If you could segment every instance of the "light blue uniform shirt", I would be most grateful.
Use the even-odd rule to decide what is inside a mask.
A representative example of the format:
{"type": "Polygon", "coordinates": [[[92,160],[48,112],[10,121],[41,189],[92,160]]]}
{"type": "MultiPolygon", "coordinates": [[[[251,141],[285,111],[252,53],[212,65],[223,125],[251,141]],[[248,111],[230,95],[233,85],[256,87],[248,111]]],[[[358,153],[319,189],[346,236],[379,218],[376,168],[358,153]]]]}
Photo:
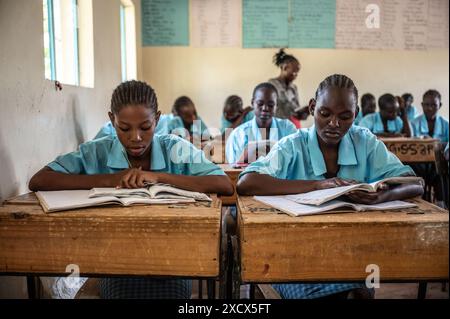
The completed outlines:
{"type": "MultiPolygon", "coordinates": [[[[435,125],[433,135],[432,137],[438,139],[442,142],[449,142],[449,123],[446,119],[439,115],[437,115],[435,121],[435,125]]],[[[423,136],[429,136],[429,132],[428,123],[425,114],[422,114],[414,119],[412,122],[413,132],[414,132],[414,136],[418,137],[423,136]]]]}
{"type": "MultiPolygon", "coordinates": [[[[165,134],[169,134],[168,125],[168,123],[174,118],[173,114],[161,114],[158,124],[155,130],[155,134],[163,135],[165,134]]],[[[117,136],[116,130],[115,129],[110,121],[106,123],[105,123],[97,134],[94,138],[95,139],[101,138],[105,136],[117,136]]]]}
{"type": "MultiPolygon", "coordinates": [[[[222,114],[221,123],[221,133],[223,134],[227,128],[230,128],[232,124],[232,122],[228,121],[222,114]]],[[[253,119],[254,117],[254,113],[253,111],[249,111],[244,117],[241,124],[245,123],[253,119]]]]}
{"type": "MultiPolygon", "coordinates": [[[[376,113],[369,114],[363,117],[363,119],[359,122],[359,126],[365,127],[369,129],[372,133],[376,134],[385,133],[383,124],[380,113],[376,111],[376,113]]],[[[391,133],[401,133],[403,128],[403,122],[400,117],[397,116],[395,120],[389,121],[387,122],[388,132],[391,133]]]]}
{"type": "MultiPolygon", "coordinates": [[[[59,156],[52,162],[46,165],[54,171],[71,174],[82,174],[87,175],[116,173],[129,168],[128,159],[125,151],[122,145],[116,136],[108,136],[87,142],[80,145],[78,151],[59,156]]],[[[201,176],[202,175],[224,175],[223,170],[214,164],[207,160],[202,151],[197,149],[190,143],[179,137],[172,135],[157,135],[155,134],[152,141],[151,160],[151,171],[183,175],[201,176]]]]}
{"type": "Polygon", "coordinates": [[[363,118],[362,112],[360,112],[362,111],[358,112],[358,114],[353,123],[355,125],[359,125],[359,124],[363,118]]]}
{"type": "MultiPolygon", "coordinates": [[[[395,155],[388,151],[384,143],[380,141],[368,129],[353,125],[342,139],[339,145],[338,156],[338,163],[340,167],[336,177],[370,183],[384,178],[408,175],[415,175],[412,169],[408,166],[403,165],[395,155]]],[[[253,172],[269,175],[276,178],[291,180],[323,180],[327,171],[323,155],[320,149],[315,127],[300,130],[296,133],[281,140],[274,146],[268,155],[250,164],[241,175],[253,172]]]]}
{"type": "MultiPolygon", "coordinates": [[[[168,126],[168,133],[177,135],[184,138],[188,138],[188,132],[184,126],[183,120],[178,116],[174,116],[172,120],[169,121],[168,126]]],[[[208,127],[198,115],[197,118],[191,126],[190,130],[193,135],[203,136],[204,138],[202,140],[208,139],[209,135],[208,127]]]]}
{"type": "Polygon", "coordinates": [[[291,121],[273,117],[270,129],[270,134],[269,138],[263,138],[255,118],[247,122],[242,124],[233,130],[233,131],[229,136],[226,145],[226,157],[228,163],[236,163],[239,159],[247,146],[249,142],[253,142],[268,139],[275,142],[288,135],[295,133],[297,129],[291,121]]]}
{"type": "Polygon", "coordinates": [[[417,108],[411,105],[411,106],[406,109],[407,116],[409,121],[412,122],[418,115],[418,113],[417,108]]]}

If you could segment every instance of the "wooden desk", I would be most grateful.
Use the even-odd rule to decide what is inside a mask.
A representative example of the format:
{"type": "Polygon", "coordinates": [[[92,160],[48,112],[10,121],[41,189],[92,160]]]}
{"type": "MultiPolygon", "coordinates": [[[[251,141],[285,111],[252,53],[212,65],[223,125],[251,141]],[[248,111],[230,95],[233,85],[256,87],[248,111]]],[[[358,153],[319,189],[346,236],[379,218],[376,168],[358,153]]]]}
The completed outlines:
{"type": "Polygon", "coordinates": [[[439,140],[435,139],[427,139],[407,138],[402,137],[398,138],[378,138],[387,146],[388,150],[395,154],[403,163],[424,162],[435,162],[435,149],[439,144],[439,140]]]}
{"type": "Polygon", "coordinates": [[[241,281],[257,283],[269,282],[318,281],[341,281],[364,280],[369,273],[365,272],[367,264],[379,265],[381,281],[439,280],[444,279],[448,280],[449,248],[448,226],[449,216],[448,212],[420,199],[413,200],[419,207],[397,211],[332,214],[298,217],[264,211],[270,207],[256,201],[251,197],[238,197],[238,244],[240,248],[241,281]]]}
{"type": "Polygon", "coordinates": [[[7,201],[0,208],[0,274],[46,274],[67,276],[66,265],[75,264],[79,266],[81,275],[88,276],[122,275],[196,277],[219,277],[219,271],[221,230],[221,202],[216,196],[212,196],[214,202],[205,204],[163,205],[124,207],[100,207],[45,214],[37,201],[31,202],[34,195],[28,195],[7,201]]]}
{"type": "Polygon", "coordinates": [[[222,204],[225,205],[236,205],[237,199],[236,187],[238,179],[239,174],[243,171],[243,168],[234,168],[229,164],[221,164],[217,165],[220,166],[229,177],[231,180],[233,184],[234,188],[234,194],[231,196],[221,196],[220,199],[222,200],[222,204]]]}

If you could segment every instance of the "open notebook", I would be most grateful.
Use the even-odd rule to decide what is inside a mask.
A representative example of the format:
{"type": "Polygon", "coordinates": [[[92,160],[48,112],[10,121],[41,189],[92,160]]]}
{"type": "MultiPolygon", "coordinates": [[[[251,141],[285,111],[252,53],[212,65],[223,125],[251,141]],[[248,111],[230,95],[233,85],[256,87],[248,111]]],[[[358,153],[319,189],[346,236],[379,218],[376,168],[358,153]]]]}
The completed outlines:
{"type": "Polygon", "coordinates": [[[315,205],[321,205],[327,202],[335,199],[352,191],[359,191],[376,192],[382,183],[391,184],[423,183],[423,179],[419,177],[410,176],[406,177],[392,177],[368,184],[369,183],[364,183],[338,187],[314,191],[306,193],[291,195],[286,195],[286,198],[292,201],[296,202],[300,204],[315,205]]]}
{"type": "Polygon", "coordinates": [[[127,206],[135,205],[164,204],[191,203],[197,200],[206,201],[212,201],[206,194],[178,189],[167,185],[161,185],[157,184],[149,187],[150,188],[136,189],[95,188],[88,190],[76,190],[54,191],[40,191],[35,194],[40,202],[45,212],[54,212],[80,208],[114,204],[118,205],[127,206]]]}
{"type": "Polygon", "coordinates": [[[328,213],[341,213],[346,211],[342,209],[351,209],[357,211],[380,210],[393,210],[413,207],[417,206],[416,204],[400,201],[393,201],[372,205],[359,204],[341,201],[339,200],[333,200],[318,206],[301,204],[295,202],[289,199],[284,195],[280,196],[254,196],[255,199],[260,202],[273,207],[292,216],[301,216],[328,213]],[[336,210],[341,208],[343,208],[340,210],[336,210]]]}

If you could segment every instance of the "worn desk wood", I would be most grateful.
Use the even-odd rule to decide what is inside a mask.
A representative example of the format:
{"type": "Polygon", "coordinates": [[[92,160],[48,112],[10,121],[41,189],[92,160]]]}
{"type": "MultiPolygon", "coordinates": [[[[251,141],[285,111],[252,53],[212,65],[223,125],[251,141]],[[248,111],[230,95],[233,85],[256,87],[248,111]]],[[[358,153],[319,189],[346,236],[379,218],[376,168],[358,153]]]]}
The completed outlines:
{"type": "Polygon", "coordinates": [[[420,162],[435,162],[435,149],[439,144],[439,140],[435,139],[427,139],[407,138],[401,137],[399,138],[378,138],[385,144],[389,151],[395,154],[401,161],[405,163],[420,162]]]}
{"type": "Polygon", "coordinates": [[[219,263],[221,220],[221,201],[214,195],[210,207],[197,204],[140,206],[126,207],[110,206],[45,214],[36,200],[34,204],[29,203],[31,194],[21,198],[15,198],[0,207],[0,273],[29,274],[65,274],[67,264],[78,264],[82,275],[141,275],[162,276],[219,277],[219,263]],[[29,204],[17,204],[24,200],[29,204]]]}
{"type": "Polygon", "coordinates": [[[296,217],[264,211],[270,207],[256,201],[251,197],[238,197],[238,226],[242,282],[264,282],[364,280],[368,274],[365,269],[368,264],[375,264],[379,266],[381,280],[388,281],[431,280],[448,279],[449,246],[448,227],[449,216],[448,212],[420,199],[413,199],[420,206],[399,211],[349,213],[296,217]]]}
{"type": "Polygon", "coordinates": [[[234,168],[229,164],[220,164],[217,166],[220,166],[229,177],[231,180],[233,184],[234,190],[234,194],[231,196],[222,196],[221,198],[223,205],[236,205],[237,199],[236,187],[239,175],[243,170],[243,168],[234,168]]]}

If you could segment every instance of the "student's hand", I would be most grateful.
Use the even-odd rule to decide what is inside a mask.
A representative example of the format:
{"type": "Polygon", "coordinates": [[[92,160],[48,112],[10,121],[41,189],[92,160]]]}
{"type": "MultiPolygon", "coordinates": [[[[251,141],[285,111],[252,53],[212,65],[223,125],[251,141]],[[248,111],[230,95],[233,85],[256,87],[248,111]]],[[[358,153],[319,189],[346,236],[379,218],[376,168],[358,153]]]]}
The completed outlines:
{"type": "Polygon", "coordinates": [[[399,96],[396,96],[396,98],[399,104],[399,115],[401,116],[406,114],[406,104],[403,98],[399,96]]]}
{"type": "Polygon", "coordinates": [[[356,203],[370,205],[384,202],[389,200],[388,199],[389,191],[387,190],[380,190],[376,192],[354,191],[350,193],[346,195],[352,201],[356,203]]]}
{"type": "Polygon", "coordinates": [[[318,185],[316,185],[316,189],[325,189],[338,187],[343,186],[347,186],[352,185],[360,183],[359,182],[352,180],[347,179],[343,179],[337,177],[318,181],[314,182],[318,185]]]}
{"type": "Polygon", "coordinates": [[[144,187],[146,183],[158,183],[157,176],[153,173],[148,171],[144,171],[140,168],[132,168],[127,170],[126,170],[120,181],[118,187],[125,188],[140,188],[144,187]]]}
{"type": "Polygon", "coordinates": [[[246,114],[252,111],[254,109],[250,106],[247,106],[243,111],[243,112],[241,113],[246,114]]]}

